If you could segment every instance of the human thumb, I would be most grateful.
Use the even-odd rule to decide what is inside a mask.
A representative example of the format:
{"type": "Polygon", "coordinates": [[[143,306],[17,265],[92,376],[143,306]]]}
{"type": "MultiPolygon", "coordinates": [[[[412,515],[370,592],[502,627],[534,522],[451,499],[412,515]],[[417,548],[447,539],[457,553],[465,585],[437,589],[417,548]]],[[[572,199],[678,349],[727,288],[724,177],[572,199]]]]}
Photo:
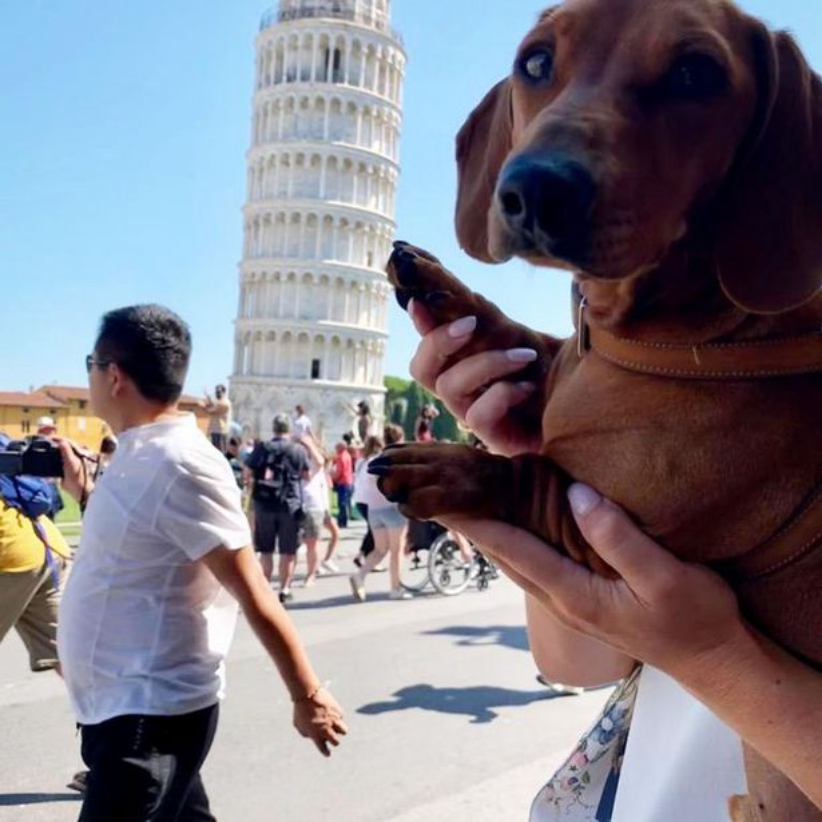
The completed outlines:
{"type": "Polygon", "coordinates": [[[592,488],[582,483],[575,483],[568,489],[568,498],[576,521],[583,536],[600,557],[618,573],[637,592],[648,591],[651,586],[674,571],[678,561],[635,525],[628,515],[618,506],[603,497],[592,488]]]}

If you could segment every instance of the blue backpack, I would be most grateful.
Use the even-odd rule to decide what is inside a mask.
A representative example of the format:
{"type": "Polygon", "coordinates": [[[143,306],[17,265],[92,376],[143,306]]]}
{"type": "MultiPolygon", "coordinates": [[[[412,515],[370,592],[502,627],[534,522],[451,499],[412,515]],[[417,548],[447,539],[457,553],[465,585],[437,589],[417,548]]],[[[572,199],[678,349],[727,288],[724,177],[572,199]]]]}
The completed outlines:
{"type": "MultiPolygon", "coordinates": [[[[56,487],[41,478],[30,476],[14,476],[0,475],[0,495],[7,504],[34,519],[43,514],[49,514],[55,506],[54,493],[56,487]]],[[[11,441],[8,436],[0,433],[0,449],[5,449],[11,441]]]]}

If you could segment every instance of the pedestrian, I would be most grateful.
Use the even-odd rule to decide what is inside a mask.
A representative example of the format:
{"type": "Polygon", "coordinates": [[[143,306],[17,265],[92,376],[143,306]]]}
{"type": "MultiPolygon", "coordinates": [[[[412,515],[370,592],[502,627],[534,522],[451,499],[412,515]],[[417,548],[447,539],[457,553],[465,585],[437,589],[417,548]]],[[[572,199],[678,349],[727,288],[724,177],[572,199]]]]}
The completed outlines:
{"type": "Polygon", "coordinates": [[[116,438],[110,435],[105,435],[102,439],[99,447],[98,454],[97,469],[94,478],[96,480],[100,478],[108,467],[117,447],[117,442],[116,438]]]}
{"type": "MultiPolygon", "coordinates": [[[[445,524],[467,535],[525,592],[530,644],[535,661],[546,679],[586,687],[623,679],[589,734],[539,793],[531,807],[531,822],[604,819],[614,822],[682,822],[723,820],[760,818],[759,810],[745,807],[747,788],[740,739],[794,782],[821,811],[822,789],[818,771],[822,750],[822,674],[762,637],[744,620],[732,589],[710,569],[681,562],[639,530],[624,512],[588,486],[575,484],[568,490],[569,503],[581,533],[618,578],[609,580],[562,556],[529,533],[500,522],[445,519],[445,524]]],[[[408,310],[422,338],[415,357],[415,370],[425,388],[442,390],[444,404],[461,419],[471,418],[482,441],[501,455],[529,452],[540,432],[527,429],[513,411],[533,393],[533,386],[516,380],[522,365],[510,361],[503,369],[504,351],[486,351],[455,363],[452,358],[472,337],[472,330],[454,335],[454,324],[436,327],[424,307],[412,299],[408,310]]]]}
{"type": "Polygon", "coordinates": [[[304,510],[302,482],[310,478],[308,458],[304,448],[290,438],[291,422],[287,414],[278,414],[273,421],[273,440],[259,443],[247,460],[246,466],[250,473],[251,496],[254,516],[254,544],[260,559],[265,577],[270,581],[273,576],[273,554],[278,553],[279,600],[284,604],[293,600],[292,587],[304,510]]]}
{"type": "Polygon", "coordinates": [[[439,416],[439,412],[434,405],[426,404],[422,407],[415,423],[414,435],[417,442],[430,442],[434,440],[433,431],[433,424],[435,419],[439,416]]]}
{"type": "Polygon", "coordinates": [[[307,414],[303,405],[297,404],[295,407],[295,412],[292,426],[294,439],[299,441],[307,437],[314,437],[312,422],[307,414]]]}
{"type": "MultiPolygon", "coordinates": [[[[57,515],[64,509],[65,505],[62,497],[60,483],[57,478],[50,477],[45,479],[50,497],[50,503],[49,508],[46,514],[52,521],[56,521],[57,515]]],[[[50,416],[41,416],[37,421],[37,425],[35,438],[41,438],[50,439],[56,436],[58,432],[54,419],[50,416]]]]}
{"type": "MultiPolygon", "coordinates": [[[[368,507],[368,522],[373,534],[374,542],[374,549],[363,563],[359,570],[350,576],[350,582],[354,598],[361,602],[366,599],[365,580],[367,576],[385,556],[389,554],[389,575],[390,587],[389,598],[393,600],[404,600],[411,599],[413,595],[401,586],[400,569],[405,543],[407,520],[400,512],[397,504],[389,502],[378,489],[376,476],[367,473],[367,464],[365,477],[360,497],[368,507]]],[[[404,439],[402,428],[392,424],[385,427],[385,446],[400,444],[404,439]]],[[[376,455],[369,459],[369,463],[375,459],[376,455]]]]}
{"type": "Polygon", "coordinates": [[[367,531],[363,539],[357,557],[353,560],[360,569],[364,560],[374,549],[374,540],[373,533],[368,520],[368,504],[367,499],[373,496],[373,481],[369,476],[366,469],[369,461],[380,454],[385,448],[382,438],[370,434],[366,439],[362,453],[355,466],[354,485],[352,500],[367,526],[367,531]]]}
{"type": "MultiPolygon", "coordinates": [[[[63,536],[47,515],[51,505],[51,492],[43,478],[22,476],[0,476],[0,642],[13,627],[17,632],[27,649],[31,671],[59,670],[56,638],[58,609],[62,588],[66,578],[71,551],[63,536]]],[[[8,444],[9,438],[0,433],[0,450],[8,444]]]]}
{"type": "Polygon", "coordinates": [[[333,487],[337,497],[338,509],[337,522],[340,528],[346,528],[351,515],[350,506],[351,494],[353,490],[353,462],[347,446],[344,442],[338,442],[335,447],[335,458],[332,471],[333,487]]]}
{"type": "Polygon", "coordinates": [[[208,435],[213,445],[225,454],[230,428],[231,404],[226,393],[225,385],[216,385],[214,400],[206,390],[205,399],[201,404],[208,416],[208,435]]]}
{"type": "Polygon", "coordinates": [[[271,591],[255,560],[248,526],[230,467],[199,429],[193,416],[177,410],[192,348],[186,323],[166,308],[146,304],[112,311],[104,316],[87,366],[92,410],[116,433],[120,442],[109,469],[96,484],[69,443],[61,440],[65,488],[85,509],[84,526],[72,573],[65,587],[58,630],[58,655],[82,736],[82,755],[90,769],[80,822],[192,822],[215,822],[199,772],[214,738],[224,685],[224,663],[236,620],[236,600],[277,667],[292,698],[295,728],[327,755],[345,731],[340,708],[320,683],[292,624],[271,591]]]}
{"type": "Polygon", "coordinates": [[[309,477],[302,480],[302,494],[304,513],[301,529],[301,535],[306,547],[306,576],[304,582],[305,587],[310,587],[315,583],[320,567],[318,545],[325,519],[328,514],[329,494],[325,470],[326,458],[319,446],[313,438],[307,435],[298,441],[307,453],[309,465],[309,477]]]}
{"type": "MultiPolygon", "coordinates": [[[[330,574],[335,574],[339,572],[339,567],[335,562],[333,558],[339,541],[340,531],[336,521],[332,516],[330,511],[330,507],[327,507],[324,514],[323,522],[323,526],[329,533],[329,541],[326,547],[325,556],[321,563],[320,570],[325,573],[330,574]]],[[[328,477],[328,473],[325,469],[326,490],[329,488],[328,477]]],[[[328,503],[328,492],[326,492],[326,499],[328,503]]]]}
{"type": "Polygon", "coordinates": [[[363,444],[370,434],[372,422],[373,422],[370,406],[364,399],[357,404],[357,432],[360,440],[363,444]]]}
{"type": "MultiPolygon", "coordinates": [[[[20,637],[28,653],[30,669],[34,672],[60,671],[57,647],[57,630],[59,605],[71,557],[71,550],[62,534],[47,515],[52,503],[52,493],[48,483],[40,477],[18,476],[0,476],[0,643],[13,627],[20,637]]],[[[67,786],[77,790],[85,790],[85,773],[78,772],[67,786]]],[[[8,446],[9,438],[0,433],[0,450],[8,446]]]]}
{"type": "Polygon", "coordinates": [[[228,461],[234,475],[238,487],[242,492],[245,486],[244,469],[244,461],[241,451],[241,440],[236,436],[230,436],[228,440],[225,456],[228,461]]]}

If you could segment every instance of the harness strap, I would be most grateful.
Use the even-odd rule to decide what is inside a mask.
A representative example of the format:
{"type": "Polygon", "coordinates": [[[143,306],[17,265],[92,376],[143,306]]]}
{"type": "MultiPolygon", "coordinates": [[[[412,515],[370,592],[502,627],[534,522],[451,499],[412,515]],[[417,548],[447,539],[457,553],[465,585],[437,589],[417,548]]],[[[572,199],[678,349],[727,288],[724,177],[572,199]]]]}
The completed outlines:
{"type": "Polygon", "coordinates": [[[626,370],[667,378],[694,380],[755,380],[785,377],[822,372],[822,328],[812,333],[787,338],[746,340],[724,343],[661,343],[618,337],[603,329],[588,324],[586,317],[586,300],[575,293],[578,354],[582,357],[590,350],[606,361],[626,370]]]}

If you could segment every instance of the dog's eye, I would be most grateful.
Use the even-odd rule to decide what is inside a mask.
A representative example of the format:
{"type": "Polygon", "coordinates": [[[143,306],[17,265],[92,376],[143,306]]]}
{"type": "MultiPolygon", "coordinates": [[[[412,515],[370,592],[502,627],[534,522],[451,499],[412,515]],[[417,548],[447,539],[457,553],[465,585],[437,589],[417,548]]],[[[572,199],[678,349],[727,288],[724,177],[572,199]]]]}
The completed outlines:
{"type": "Polygon", "coordinates": [[[728,81],[725,71],[713,58],[706,55],[694,54],[684,56],[678,59],[664,78],[664,86],[669,95],[684,99],[697,100],[713,96],[721,92],[726,88],[728,81]]]}
{"type": "Polygon", "coordinates": [[[543,84],[549,82],[553,76],[554,59],[553,55],[548,49],[538,49],[526,53],[519,61],[519,70],[526,80],[533,84],[543,84]]]}

